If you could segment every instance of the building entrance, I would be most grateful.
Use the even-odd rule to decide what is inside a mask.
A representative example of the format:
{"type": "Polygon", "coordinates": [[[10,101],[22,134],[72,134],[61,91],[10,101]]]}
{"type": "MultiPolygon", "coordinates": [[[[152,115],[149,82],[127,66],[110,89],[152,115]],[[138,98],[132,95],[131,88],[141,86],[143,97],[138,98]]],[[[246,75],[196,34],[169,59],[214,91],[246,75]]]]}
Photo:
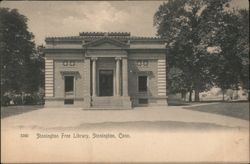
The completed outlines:
{"type": "Polygon", "coordinates": [[[100,70],[99,73],[99,96],[113,96],[113,70],[100,70]]]}

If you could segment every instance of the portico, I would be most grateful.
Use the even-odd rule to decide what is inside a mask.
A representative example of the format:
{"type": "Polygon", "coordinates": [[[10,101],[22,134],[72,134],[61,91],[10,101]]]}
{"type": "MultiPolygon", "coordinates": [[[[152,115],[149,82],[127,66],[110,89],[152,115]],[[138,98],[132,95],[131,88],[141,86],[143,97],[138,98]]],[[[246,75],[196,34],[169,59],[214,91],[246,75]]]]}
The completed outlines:
{"type": "Polygon", "coordinates": [[[115,58],[109,57],[93,57],[95,58],[91,58],[91,62],[92,68],[91,72],[92,80],[92,94],[90,94],[94,97],[99,96],[128,96],[128,80],[127,76],[128,69],[127,62],[127,58],[123,57],[124,58],[118,57],[113,57],[115,58]],[[113,94],[108,94],[106,95],[105,93],[101,92],[102,87],[106,87],[105,85],[101,85],[101,84],[105,84],[110,85],[107,89],[112,89],[113,94]]]}
{"type": "MultiPolygon", "coordinates": [[[[130,101],[126,102],[131,106],[131,102],[128,98],[128,84],[127,71],[128,73],[127,58],[125,57],[106,57],[101,56],[97,57],[91,58],[91,64],[92,68],[90,69],[92,78],[91,94],[90,94],[92,98],[92,106],[96,106],[94,101],[97,101],[104,100],[112,102],[114,107],[117,100],[122,100],[126,99],[130,101]],[[113,98],[116,97],[115,99],[113,98]]],[[[101,104],[104,105],[106,104],[101,104]]]]}

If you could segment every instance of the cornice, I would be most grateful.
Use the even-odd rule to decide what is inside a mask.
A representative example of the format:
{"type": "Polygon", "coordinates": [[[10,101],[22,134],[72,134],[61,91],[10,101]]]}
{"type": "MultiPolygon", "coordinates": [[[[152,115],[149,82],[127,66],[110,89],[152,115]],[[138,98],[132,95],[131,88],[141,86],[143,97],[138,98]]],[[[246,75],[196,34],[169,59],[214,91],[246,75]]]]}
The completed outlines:
{"type": "Polygon", "coordinates": [[[84,52],[84,49],[80,48],[45,48],[44,51],[45,53],[49,53],[50,51],[50,53],[57,52],[65,53],[74,52],[84,52]]]}
{"type": "Polygon", "coordinates": [[[131,48],[126,50],[129,52],[166,52],[169,50],[166,48],[147,48],[149,49],[143,48],[131,48]]]}
{"type": "Polygon", "coordinates": [[[130,36],[98,36],[91,36],[85,35],[87,36],[74,36],[56,37],[46,37],[45,42],[55,43],[58,42],[81,42],[85,40],[88,41],[92,41],[98,39],[107,38],[119,40],[124,41],[129,41],[127,40],[134,41],[166,41],[166,38],[158,37],[148,37],[130,36]]]}
{"type": "Polygon", "coordinates": [[[104,49],[93,49],[95,48],[90,49],[78,48],[73,49],[59,48],[53,48],[49,49],[47,48],[43,50],[45,51],[43,52],[48,53],[83,53],[89,50],[98,51],[112,51],[123,50],[129,52],[127,53],[140,52],[152,52],[163,53],[167,53],[168,55],[168,49],[166,48],[146,48],[148,49],[144,48],[131,48],[115,49],[108,48],[104,49]]]}

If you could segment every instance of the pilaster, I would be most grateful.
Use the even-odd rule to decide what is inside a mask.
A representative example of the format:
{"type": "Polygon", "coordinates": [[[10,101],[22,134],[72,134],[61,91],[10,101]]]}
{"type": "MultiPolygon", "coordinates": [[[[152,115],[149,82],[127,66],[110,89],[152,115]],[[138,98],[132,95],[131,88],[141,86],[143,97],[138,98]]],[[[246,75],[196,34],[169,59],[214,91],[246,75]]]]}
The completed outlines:
{"type": "Polygon", "coordinates": [[[96,94],[96,62],[97,58],[91,58],[92,62],[92,96],[94,96],[95,98],[96,94]]]}
{"type": "Polygon", "coordinates": [[[128,65],[127,58],[122,58],[122,90],[123,96],[128,96],[128,65]]]}
{"type": "Polygon", "coordinates": [[[90,69],[91,67],[90,58],[85,58],[84,63],[84,71],[83,69],[84,73],[83,72],[84,78],[83,76],[84,80],[84,86],[83,90],[84,88],[83,94],[84,92],[84,99],[83,106],[84,108],[88,108],[90,107],[91,99],[91,94],[90,96],[91,90],[91,81],[90,76],[91,78],[90,74],[91,76],[91,69],[90,69]]]}

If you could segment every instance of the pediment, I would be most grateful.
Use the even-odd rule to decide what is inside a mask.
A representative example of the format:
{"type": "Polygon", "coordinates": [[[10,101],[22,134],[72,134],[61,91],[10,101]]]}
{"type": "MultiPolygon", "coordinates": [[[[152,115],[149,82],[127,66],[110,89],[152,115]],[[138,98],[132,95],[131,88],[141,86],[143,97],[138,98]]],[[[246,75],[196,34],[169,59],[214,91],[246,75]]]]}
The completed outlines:
{"type": "Polygon", "coordinates": [[[98,39],[90,42],[83,45],[83,47],[92,49],[121,49],[129,47],[127,46],[129,45],[118,40],[112,38],[104,37],[105,38],[98,39]]]}

